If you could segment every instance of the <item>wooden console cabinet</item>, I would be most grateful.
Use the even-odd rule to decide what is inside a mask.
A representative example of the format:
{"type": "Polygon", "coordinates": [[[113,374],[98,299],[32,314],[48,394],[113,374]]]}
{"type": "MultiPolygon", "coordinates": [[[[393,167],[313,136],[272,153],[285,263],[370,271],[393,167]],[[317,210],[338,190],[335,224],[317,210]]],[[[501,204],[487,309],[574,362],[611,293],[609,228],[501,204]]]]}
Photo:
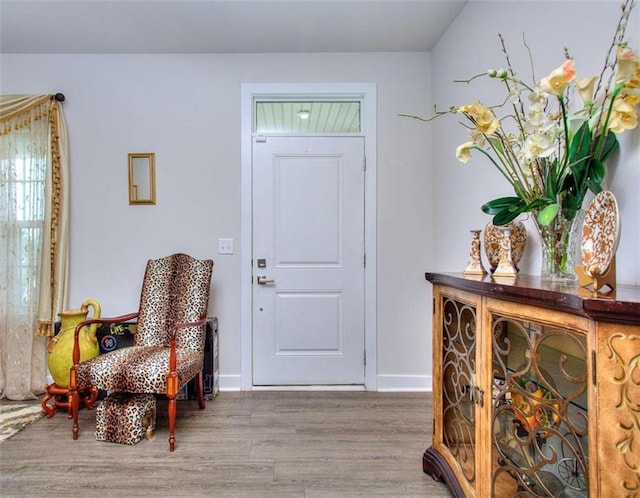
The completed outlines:
{"type": "Polygon", "coordinates": [[[433,444],[423,455],[423,472],[447,483],[454,496],[481,497],[549,496],[566,498],[589,497],[640,497],[640,287],[621,286],[602,298],[574,285],[544,283],[537,277],[522,276],[504,281],[488,277],[470,277],[459,274],[427,273],[425,278],[433,284],[433,402],[434,424],[433,444]]]}

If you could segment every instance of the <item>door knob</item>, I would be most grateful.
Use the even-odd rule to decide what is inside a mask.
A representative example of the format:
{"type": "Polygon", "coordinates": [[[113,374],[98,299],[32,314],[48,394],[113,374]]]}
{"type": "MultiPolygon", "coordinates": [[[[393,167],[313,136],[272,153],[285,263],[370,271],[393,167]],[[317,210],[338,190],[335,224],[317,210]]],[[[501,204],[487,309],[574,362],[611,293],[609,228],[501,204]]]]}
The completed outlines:
{"type": "Polygon", "coordinates": [[[275,283],[275,280],[270,278],[268,278],[265,276],[258,276],[257,279],[257,283],[260,285],[264,285],[271,284],[275,283]]]}

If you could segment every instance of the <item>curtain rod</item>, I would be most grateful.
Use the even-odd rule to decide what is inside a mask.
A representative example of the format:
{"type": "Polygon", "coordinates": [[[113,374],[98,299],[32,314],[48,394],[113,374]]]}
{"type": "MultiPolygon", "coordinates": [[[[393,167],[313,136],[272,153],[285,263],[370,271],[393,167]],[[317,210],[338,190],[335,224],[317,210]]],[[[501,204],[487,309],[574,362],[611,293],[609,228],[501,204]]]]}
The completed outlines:
{"type": "Polygon", "coordinates": [[[51,97],[53,99],[59,102],[64,102],[65,100],[65,95],[61,93],[57,93],[51,97]]]}

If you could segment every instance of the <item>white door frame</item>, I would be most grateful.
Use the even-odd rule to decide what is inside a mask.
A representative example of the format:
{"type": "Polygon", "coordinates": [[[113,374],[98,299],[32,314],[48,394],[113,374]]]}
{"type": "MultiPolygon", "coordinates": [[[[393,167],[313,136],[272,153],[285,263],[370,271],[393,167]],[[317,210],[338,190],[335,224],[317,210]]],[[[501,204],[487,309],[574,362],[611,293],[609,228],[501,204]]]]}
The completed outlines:
{"type": "Polygon", "coordinates": [[[241,335],[241,390],[253,390],[252,363],[253,356],[252,343],[252,259],[253,253],[252,230],[252,146],[255,100],[269,96],[283,98],[320,98],[324,97],[357,98],[362,100],[361,116],[362,134],[365,138],[366,173],[365,178],[365,253],[366,253],[364,310],[366,363],[365,368],[365,389],[370,390],[377,390],[377,255],[376,251],[377,205],[377,102],[376,85],[372,83],[298,84],[247,83],[241,85],[241,284],[241,315],[240,319],[241,335]]]}

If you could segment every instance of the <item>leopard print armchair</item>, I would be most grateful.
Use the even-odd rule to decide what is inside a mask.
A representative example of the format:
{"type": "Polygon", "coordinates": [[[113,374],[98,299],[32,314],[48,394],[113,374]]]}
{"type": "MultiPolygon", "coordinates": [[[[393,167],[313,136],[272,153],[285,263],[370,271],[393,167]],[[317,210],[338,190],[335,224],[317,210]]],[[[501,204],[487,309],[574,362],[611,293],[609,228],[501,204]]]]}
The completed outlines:
{"type": "Polygon", "coordinates": [[[197,260],[186,254],[175,254],[162,258],[148,261],[142,287],[139,311],[118,317],[93,319],[82,322],[76,328],[69,391],[73,422],[73,439],[78,439],[78,414],[80,399],[79,393],[84,390],[98,389],[114,392],[163,394],[168,397],[169,439],[170,452],[175,448],[176,397],[181,387],[195,377],[196,395],[201,410],[205,407],[202,377],[204,362],[205,324],[207,313],[213,264],[213,260],[197,260]],[[119,349],[80,363],[79,332],[83,326],[93,323],[118,323],[138,318],[133,346],[119,349]]]}

